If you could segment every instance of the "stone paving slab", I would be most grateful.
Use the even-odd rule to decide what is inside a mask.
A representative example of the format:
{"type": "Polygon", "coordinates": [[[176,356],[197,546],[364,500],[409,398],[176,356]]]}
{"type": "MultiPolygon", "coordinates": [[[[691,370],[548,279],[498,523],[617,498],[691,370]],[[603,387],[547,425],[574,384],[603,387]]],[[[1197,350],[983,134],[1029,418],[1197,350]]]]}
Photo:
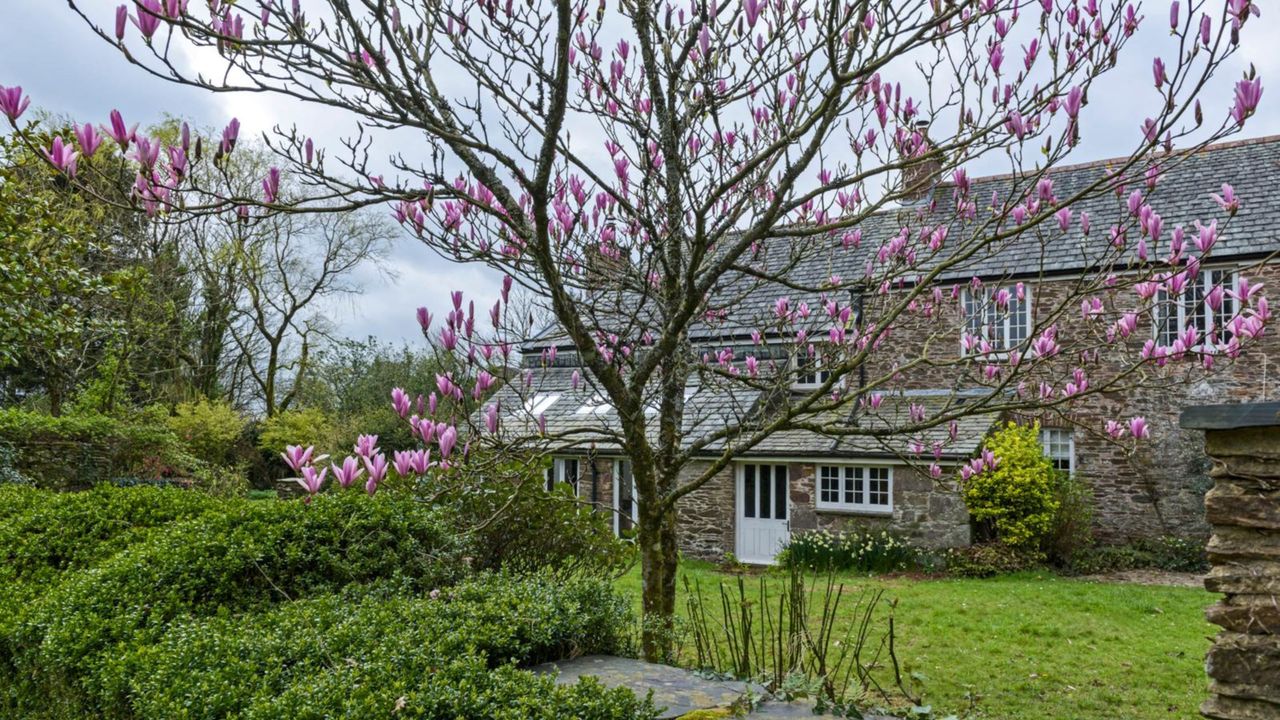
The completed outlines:
{"type": "MultiPolygon", "coordinates": [[[[748,685],[742,682],[708,680],[684,669],[627,658],[593,655],[536,666],[534,672],[558,672],[557,684],[573,684],[581,677],[593,676],[609,687],[626,686],[642,698],[652,689],[655,708],[667,708],[659,713],[659,718],[676,718],[696,710],[726,707],[732,706],[745,695],[748,685]]],[[[758,695],[763,693],[763,689],[757,686],[753,689],[758,695]]]]}
{"type": "MultiPolygon", "coordinates": [[[[684,669],[628,658],[593,655],[536,666],[532,671],[540,673],[557,673],[557,684],[571,684],[586,676],[594,676],[604,685],[610,687],[628,687],[641,699],[652,689],[654,706],[660,709],[659,718],[674,719],[696,711],[733,708],[741,702],[749,689],[756,700],[767,694],[762,686],[736,681],[711,680],[684,669]]],[[[749,716],[785,720],[838,720],[835,715],[814,715],[812,704],[797,702],[781,702],[767,701],[760,704],[749,716]]],[[[868,715],[866,720],[894,720],[868,715]]]]}

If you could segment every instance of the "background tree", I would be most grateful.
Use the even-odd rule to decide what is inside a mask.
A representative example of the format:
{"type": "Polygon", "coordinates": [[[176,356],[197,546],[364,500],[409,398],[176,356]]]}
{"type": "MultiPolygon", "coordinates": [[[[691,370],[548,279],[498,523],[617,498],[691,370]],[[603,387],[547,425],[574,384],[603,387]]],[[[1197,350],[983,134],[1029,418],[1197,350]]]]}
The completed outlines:
{"type": "MultiPolygon", "coordinates": [[[[268,92],[348,113],[358,130],[340,154],[325,155],[297,130],[280,130],[272,142],[277,164],[254,193],[205,192],[178,206],[170,189],[187,181],[188,150],[140,164],[134,196],[152,214],[241,211],[251,225],[278,217],[389,204],[409,232],[447,258],[492,266],[540,300],[559,326],[550,333],[578,355],[588,389],[613,410],[609,420],[553,440],[614,443],[631,458],[639,503],[639,542],[644,574],[645,656],[668,654],[677,562],[676,505],[732,462],[776,433],[800,430],[841,438],[919,437],[969,415],[1059,408],[1177,368],[1199,372],[1216,357],[1234,359],[1269,319],[1265,299],[1243,287],[1231,318],[1169,354],[1133,346],[1131,319],[1158,313],[1155,287],[1177,296],[1226,226],[1232,200],[1196,252],[1165,253],[1169,240],[1152,223],[1160,176],[1192,150],[1239,130],[1257,108],[1262,82],[1251,75],[1237,81],[1233,107],[1205,109],[1197,102],[1259,8],[1249,0],[1190,0],[1150,18],[1126,2],[1052,0],[744,2],[430,2],[387,0],[192,5],[146,0],[103,19],[69,3],[130,61],[162,78],[218,91],[268,92]],[[976,331],[959,357],[948,329],[903,358],[891,339],[898,328],[959,312],[955,280],[974,261],[1024,242],[1042,246],[1093,232],[1112,234],[1088,276],[1039,312],[1030,338],[1014,352],[1001,352],[976,331]],[[1139,25],[1168,22],[1168,50],[1152,62],[1154,87],[1133,98],[1132,152],[1084,187],[1053,188],[1052,170],[1068,161],[1088,123],[1081,113],[1096,79],[1117,65],[1139,25]],[[907,372],[941,367],[981,392],[924,409],[886,402],[907,372]],[[767,415],[751,415],[749,402],[711,417],[685,395],[689,387],[777,398],[767,415]],[[1011,176],[999,186],[974,188],[963,167],[977,160],[1006,163],[1011,176]],[[859,278],[823,273],[824,256],[869,249],[859,278]],[[177,48],[221,56],[227,73],[189,72],[177,48]],[[1073,208],[1120,195],[1105,217],[1083,218],[1073,208]],[[281,196],[277,179],[283,170],[298,176],[306,194],[281,196]],[[893,231],[864,238],[859,229],[887,217],[893,231]],[[782,393],[816,368],[822,371],[803,393],[782,393]],[[1083,303],[1097,322],[1069,325],[1083,303]],[[764,287],[775,295],[772,303],[747,303],[764,287]],[[685,474],[696,455],[715,459],[685,474]],[[926,197],[937,176],[949,184],[926,197]]],[[[459,435],[522,452],[544,441],[536,404],[479,407],[529,323],[496,305],[493,335],[461,296],[430,330],[433,342],[457,356],[435,390],[447,401],[413,425],[449,473],[459,435]]],[[[12,88],[0,93],[6,115],[15,122],[24,98],[12,88]]],[[[211,159],[215,166],[235,150],[236,123],[211,159]]],[[[536,389],[532,372],[510,387],[528,398],[536,389]]],[[[65,154],[50,153],[68,176],[76,170],[65,154]]],[[[1009,298],[997,297],[993,313],[1007,312],[1009,298]]]]}

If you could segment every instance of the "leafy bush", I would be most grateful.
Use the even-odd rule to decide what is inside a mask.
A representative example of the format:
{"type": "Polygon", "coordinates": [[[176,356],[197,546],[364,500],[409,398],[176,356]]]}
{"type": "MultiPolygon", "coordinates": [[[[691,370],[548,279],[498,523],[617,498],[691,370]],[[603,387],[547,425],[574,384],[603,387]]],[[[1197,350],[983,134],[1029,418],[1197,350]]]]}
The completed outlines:
{"type": "Polygon", "coordinates": [[[331,453],[335,450],[333,446],[335,431],[333,420],[321,410],[313,408],[284,411],[263,421],[260,427],[257,442],[259,448],[274,455],[280,452],[288,445],[314,445],[323,452],[331,453]]]}
{"type": "Polygon", "coordinates": [[[211,402],[205,398],[195,402],[178,404],[172,416],[167,419],[167,423],[188,453],[206,462],[223,465],[233,462],[232,452],[244,431],[247,422],[235,409],[225,402],[211,402]]]}
{"type": "Polygon", "coordinates": [[[916,563],[918,553],[911,546],[886,531],[857,530],[832,532],[825,529],[800,533],[793,536],[783,550],[779,562],[788,566],[826,571],[831,570],[851,570],[867,572],[889,572],[910,567],[916,563]]]}
{"type": "Polygon", "coordinates": [[[221,506],[217,500],[203,494],[175,489],[144,487],[125,489],[103,485],[86,492],[59,493],[14,486],[0,487],[0,575],[6,582],[0,584],[0,594],[7,586],[7,582],[44,584],[53,582],[59,573],[86,567],[145,537],[151,529],[179,519],[190,518],[221,506]]]}
{"type": "Polygon", "coordinates": [[[45,716],[156,719],[386,717],[440,718],[639,718],[653,715],[625,689],[606,690],[593,683],[557,688],[552,679],[515,668],[582,652],[627,651],[632,620],[628,604],[605,581],[500,575],[482,578],[425,597],[397,594],[384,586],[350,586],[339,592],[284,603],[258,612],[181,617],[150,637],[125,638],[80,674],[64,675],[62,685],[25,686],[10,710],[19,715],[40,711],[45,716]]]}
{"type": "Polygon", "coordinates": [[[982,578],[1032,569],[1043,565],[1046,559],[1043,554],[1036,550],[1011,546],[1001,543],[986,543],[966,547],[949,549],[945,555],[945,564],[947,572],[958,577],[982,578]]]}
{"type": "Polygon", "coordinates": [[[977,521],[990,524],[997,540],[1009,546],[1030,549],[1038,548],[1051,531],[1060,502],[1055,491],[1057,473],[1043,451],[1039,438],[1039,424],[1021,425],[1010,422],[1007,426],[995,432],[984,445],[996,458],[994,466],[972,476],[963,484],[963,496],[970,512],[977,521]]]}
{"type": "Polygon", "coordinates": [[[210,512],[168,525],[88,569],[70,573],[21,615],[12,634],[0,646],[23,677],[38,681],[35,696],[84,692],[93,697],[111,697],[110,688],[78,684],[96,679],[95,669],[109,658],[119,643],[153,641],[175,617],[231,613],[335,591],[348,585],[378,582],[408,592],[450,583],[464,574],[463,549],[434,511],[420,503],[385,493],[371,498],[345,493],[320,496],[312,504],[228,502],[224,512],[210,512]]]}
{"type": "Polygon", "coordinates": [[[611,531],[609,515],[597,512],[577,500],[565,484],[552,493],[545,492],[539,474],[508,483],[485,481],[470,483],[446,496],[459,532],[470,532],[473,566],[477,569],[552,569],[564,573],[586,573],[594,576],[609,575],[622,571],[631,559],[634,545],[620,540],[611,531]]]}
{"type": "Polygon", "coordinates": [[[41,413],[11,408],[0,410],[0,441],[12,445],[16,452],[16,463],[12,469],[33,480],[38,486],[54,489],[84,489],[115,478],[132,476],[144,478],[189,477],[197,461],[183,451],[178,439],[165,422],[166,414],[159,408],[147,409],[132,416],[127,420],[99,414],[81,414],[56,417],[41,413]]]}
{"type": "Polygon", "coordinates": [[[1050,529],[1042,541],[1042,548],[1049,559],[1058,566],[1068,565],[1077,552],[1091,544],[1092,538],[1093,501],[1091,487],[1077,476],[1063,472],[1057,472],[1054,485],[1054,492],[1057,504],[1050,529]]]}
{"type": "Polygon", "coordinates": [[[437,598],[382,597],[362,589],[289,604],[255,616],[198,619],[176,625],[156,645],[136,649],[115,668],[139,718],[282,718],[360,717],[481,718],[636,717],[640,706],[628,691],[604,691],[598,687],[556,688],[551,681],[514,668],[583,652],[618,652],[625,649],[632,618],[626,602],[603,581],[500,575],[478,579],[439,593],[437,598]]]}
{"type": "Polygon", "coordinates": [[[1203,572],[1208,569],[1208,564],[1204,539],[1167,536],[1151,540],[1140,540],[1126,544],[1091,546],[1083,549],[1072,557],[1065,570],[1072,574],[1093,574],[1140,569],[1158,569],[1173,572],[1203,572]]]}

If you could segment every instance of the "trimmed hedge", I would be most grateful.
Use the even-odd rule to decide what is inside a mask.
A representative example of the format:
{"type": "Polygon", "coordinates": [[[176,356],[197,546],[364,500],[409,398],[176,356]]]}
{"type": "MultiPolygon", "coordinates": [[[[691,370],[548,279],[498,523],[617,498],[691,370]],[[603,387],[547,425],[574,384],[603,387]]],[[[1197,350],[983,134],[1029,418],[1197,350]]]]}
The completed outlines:
{"type": "Polygon", "coordinates": [[[86,567],[145,536],[152,528],[199,515],[211,509],[223,507],[221,501],[206,495],[173,488],[141,487],[126,489],[103,485],[86,492],[68,493],[48,493],[28,486],[0,486],[0,595],[13,583],[50,583],[62,572],[86,567]]]}
{"type": "Polygon", "coordinates": [[[652,717],[652,709],[625,690],[608,690],[589,682],[563,688],[520,667],[585,652],[628,652],[633,624],[629,606],[605,580],[585,580],[577,572],[615,567],[616,559],[573,561],[576,552],[613,558],[614,545],[599,545],[598,517],[547,497],[522,497],[505,523],[536,517],[540,527],[569,532],[569,548],[503,551],[498,536],[460,532],[469,511],[454,502],[433,508],[402,493],[325,492],[308,502],[222,499],[175,488],[102,486],[85,493],[58,493],[22,486],[0,488],[0,717],[40,719],[301,718],[583,718],[605,720],[652,717]],[[492,565],[508,569],[475,577],[475,572],[492,565]]]}
{"type": "Polygon", "coordinates": [[[8,636],[0,639],[0,656],[29,687],[18,694],[29,698],[84,696],[90,704],[115,702],[110,688],[98,685],[100,666],[118,652],[120,645],[155,641],[177,617],[229,614],[339,590],[348,585],[380,582],[406,592],[427,589],[455,581],[465,573],[462,548],[431,508],[389,494],[371,498],[351,494],[322,495],[309,505],[298,502],[229,502],[222,512],[210,512],[170,524],[91,567],[69,573],[20,613],[8,636]]]}
{"type": "Polygon", "coordinates": [[[85,489],[121,478],[137,477],[151,479],[174,477],[192,477],[200,462],[184,452],[178,438],[168,426],[162,409],[147,409],[127,421],[101,414],[79,414],[56,417],[41,413],[11,408],[0,410],[0,440],[14,447],[16,465],[13,469],[35,482],[39,487],[60,490],[85,489]]]}
{"type": "Polygon", "coordinates": [[[605,582],[499,575],[472,581],[432,598],[380,597],[357,591],[292,603],[256,616],[195,620],[174,626],[158,644],[131,652],[113,670],[138,717],[200,720],[226,717],[259,718],[407,717],[412,718],[633,718],[646,714],[628,691],[607,691],[593,685],[559,688],[550,679],[515,669],[517,665],[528,665],[580,652],[619,652],[631,623],[627,605],[605,582]]]}

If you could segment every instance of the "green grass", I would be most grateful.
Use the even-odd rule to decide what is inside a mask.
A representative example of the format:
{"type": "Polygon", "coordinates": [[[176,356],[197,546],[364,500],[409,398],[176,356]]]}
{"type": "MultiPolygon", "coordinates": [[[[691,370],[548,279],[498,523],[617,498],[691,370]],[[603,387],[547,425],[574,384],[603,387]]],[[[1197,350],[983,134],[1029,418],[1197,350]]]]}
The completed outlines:
{"type": "MultiPolygon", "coordinates": [[[[1028,720],[1194,718],[1207,686],[1202,663],[1213,628],[1203,620],[1203,610],[1214,597],[1199,589],[1082,582],[1045,573],[1026,573],[991,579],[879,579],[848,575],[840,577],[847,586],[874,586],[886,589],[885,597],[899,600],[895,614],[899,656],[905,671],[923,675],[924,702],[940,718],[952,713],[962,717],[1028,720]]],[[[705,563],[685,562],[681,571],[700,583],[709,599],[720,581],[733,579],[705,563]]],[[[616,584],[639,604],[640,574],[635,568],[616,584]]],[[[683,581],[677,605],[684,610],[683,581]]]]}

